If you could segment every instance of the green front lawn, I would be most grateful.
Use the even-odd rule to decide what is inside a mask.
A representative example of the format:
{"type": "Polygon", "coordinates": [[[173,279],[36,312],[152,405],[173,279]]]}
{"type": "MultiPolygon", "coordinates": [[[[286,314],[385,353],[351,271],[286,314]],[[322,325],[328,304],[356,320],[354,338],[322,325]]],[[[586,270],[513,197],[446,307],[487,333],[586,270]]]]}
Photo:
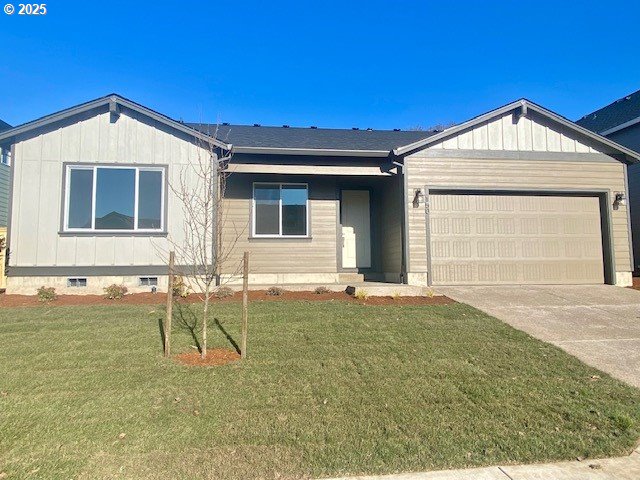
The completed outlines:
{"type": "MultiPolygon", "coordinates": [[[[186,367],[162,358],[158,321],[162,316],[161,306],[63,307],[48,306],[0,310],[0,470],[11,478],[154,478],[163,479],[196,478],[228,479],[312,477],[366,473],[382,473],[628,454],[640,434],[640,392],[587,366],[554,347],[538,341],[466,305],[376,307],[336,301],[330,302],[263,302],[250,306],[249,359],[222,367],[186,367]]],[[[240,306],[237,302],[215,305],[216,317],[232,337],[238,339],[240,306]]],[[[194,342],[189,331],[176,320],[173,341],[175,352],[188,350],[194,342]]],[[[214,323],[209,330],[210,345],[229,346],[227,338],[214,323]]]]}

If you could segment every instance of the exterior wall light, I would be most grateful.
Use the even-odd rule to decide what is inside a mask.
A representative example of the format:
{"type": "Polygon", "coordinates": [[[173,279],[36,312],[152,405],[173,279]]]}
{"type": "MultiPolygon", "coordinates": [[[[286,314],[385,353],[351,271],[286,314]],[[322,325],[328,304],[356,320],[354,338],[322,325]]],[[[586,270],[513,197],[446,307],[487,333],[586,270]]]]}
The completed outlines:
{"type": "Polygon", "coordinates": [[[413,203],[412,201],[413,208],[418,208],[420,204],[420,199],[425,197],[424,196],[421,190],[421,189],[416,189],[414,190],[414,194],[413,203]]]}
{"type": "Polygon", "coordinates": [[[614,200],[613,205],[614,209],[618,209],[621,206],[626,206],[627,202],[626,196],[624,192],[616,192],[614,198],[614,200]]]}

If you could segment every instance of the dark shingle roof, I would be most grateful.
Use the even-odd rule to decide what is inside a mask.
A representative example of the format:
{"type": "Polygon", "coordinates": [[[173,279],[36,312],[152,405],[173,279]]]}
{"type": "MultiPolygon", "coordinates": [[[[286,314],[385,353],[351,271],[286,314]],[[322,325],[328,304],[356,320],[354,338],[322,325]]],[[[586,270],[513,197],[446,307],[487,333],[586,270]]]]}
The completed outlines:
{"type": "Polygon", "coordinates": [[[272,148],[313,149],[375,151],[390,151],[397,147],[412,143],[438,133],[437,131],[402,131],[398,130],[342,129],[288,127],[200,124],[190,123],[186,124],[207,134],[213,134],[217,131],[216,137],[222,142],[231,143],[235,147],[272,148]]]}
{"type": "Polygon", "coordinates": [[[5,122],[0,119],[0,132],[12,128],[9,124],[5,122]]]}
{"type": "Polygon", "coordinates": [[[640,90],[615,101],[615,102],[602,108],[584,116],[580,119],[576,121],[578,125],[598,133],[605,131],[634,119],[640,116],[640,90]]]}

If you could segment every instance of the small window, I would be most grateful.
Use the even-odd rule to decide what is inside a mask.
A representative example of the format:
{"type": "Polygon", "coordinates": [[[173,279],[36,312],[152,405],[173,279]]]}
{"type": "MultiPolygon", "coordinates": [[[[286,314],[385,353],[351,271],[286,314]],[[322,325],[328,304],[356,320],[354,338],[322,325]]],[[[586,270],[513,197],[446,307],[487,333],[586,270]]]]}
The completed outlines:
{"type": "Polygon", "coordinates": [[[158,284],[158,277],[139,277],[139,286],[157,286],[158,284]]]}
{"type": "Polygon", "coordinates": [[[308,186],[304,184],[255,183],[254,187],[253,234],[258,237],[306,237],[308,233],[308,186]]]}
{"type": "Polygon", "coordinates": [[[68,278],[67,281],[67,287],[86,287],[87,285],[87,278],[68,278]]]}
{"type": "Polygon", "coordinates": [[[4,148],[0,148],[0,163],[1,163],[8,166],[10,165],[10,149],[6,147],[4,148]]]}
{"type": "Polygon", "coordinates": [[[66,192],[65,231],[161,231],[163,227],[164,193],[164,169],[152,167],[126,167],[78,166],[67,166],[66,192]]]}

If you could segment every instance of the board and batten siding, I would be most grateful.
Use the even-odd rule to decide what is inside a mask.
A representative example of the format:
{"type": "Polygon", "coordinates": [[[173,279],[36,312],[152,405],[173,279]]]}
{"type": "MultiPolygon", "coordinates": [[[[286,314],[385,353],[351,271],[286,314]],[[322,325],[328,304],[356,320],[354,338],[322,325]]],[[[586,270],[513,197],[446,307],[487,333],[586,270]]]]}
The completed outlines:
{"type": "MultiPolygon", "coordinates": [[[[336,183],[334,179],[308,176],[281,176],[233,173],[228,177],[223,210],[222,231],[222,244],[228,249],[235,244],[234,248],[226,254],[221,273],[231,275],[238,274],[243,252],[250,251],[250,269],[252,274],[294,274],[298,276],[304,274],[335,274],[337,270],[336,256],[338,205],[336,194],[336,183]],[[251,221],[253,190],[253,182],[292,183],[307,183],[309,199],[309,238],[252,238],[251,221]]],[[[284,280],[273,277],[273,283],[280,283],[284,280]]]]}
{"type": "MultiPolygon", "coordinates": [[[[83,163],[133,165],[141,164],[167,166],[170,181],[177,182],[181,171],[191,161],[210,157],[207,150],[186,139],[175,135],[167,128],[129,111],[121,113],[113,123],[107,110],[95,115],[15,143],[14,182],[10,236],[10,266],[30,267],[69,266],[160,266],[165,264],[168,243],[166,237],[100,234],[60,235],[63,195],[64,163],[83,163]]],[[[167,229],[178,243],[182,240],[183,217],[181,208],[169,192],[167,229]]]]}
{"type": "Polygon", "coordinates": [[[430,145],[429,149],[460,150],[531,151],[538,152],[589,153],[607,153],[605,149],[588,138],[578,138],[575,132],[553,123],[535,112],[531,112],[528,116],[518,119],[512,112],[499,116],[437,143],[430,145]]]}
{"type": "MultiPolygon", "coordinates": [[[[419,208],[413,208],[412,201],[416,189],[424,190],[425,186],[438,187],[520,190],[566,189],[577,190],[610,190],[612,194],[616,192],[626,192],[624,164],[601,152],[588,140],[553,125],[536,115],[520,118],[518,122],[510,114],[481,125],[407,156],[405,160],[408,187],[407,194],[409,246],[409,274],[421,282],[425,281],[428,269],[426,216],[423,202],[419,208]],[[545,152],[545,159],[519,154],[517,152],[545,152]],[[586,154],[584,160],[580,160],[580,153],[586,154]],[[558,159],[553,159],[553,153],[557,153],[558,159]]],[[[614,254],[617,272],[629,272],[631,267],[630,243],[626,205],[611,211],[614,254]]]]}

